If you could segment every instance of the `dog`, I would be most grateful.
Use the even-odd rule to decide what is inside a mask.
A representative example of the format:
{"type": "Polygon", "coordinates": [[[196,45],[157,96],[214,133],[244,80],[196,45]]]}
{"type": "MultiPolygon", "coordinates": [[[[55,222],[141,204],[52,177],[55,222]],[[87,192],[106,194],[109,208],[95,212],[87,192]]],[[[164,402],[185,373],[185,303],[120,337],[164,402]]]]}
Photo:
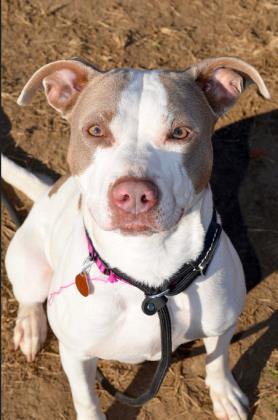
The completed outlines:
{"type": "MultiPolygon", "coordinates": [[[[46,339],[47,325],[43,304],[47,299],[48,320],[58,339],[62,365],[69,381],[78,420],[104,419],[94,387],[98,358],[133,363],[159,359],[161,351],[159,322],[157,316],[150,317],[142,312],[141,305],[144,295],[142,291],[122,281],[107,281],[107,276],[93,263],[87,278],[88,297],[80,294],[74,280],[89,257],[86,230],[97,251],[110,267],[116,267],[142,284],[157,288],[185,263],[195,260],[203,249],[205,235],[213,215],[213,202],[209,182],[213,162],[211,138],[216,121],[236,102],[246,87],[255,82],[262,97],[270,97],[264,82],[255,68],[238,58],[222,57],[203,60],[184,71],[119,69],[103,72],[88,63],[75,59],[52,62],[37,70],[24,87],[17,104],[28,105],[38,88],[43,88],[49,105],[58,111],[70,124],[71,132],[67,158],[70,174],[61,178],[52,186],[3,157],[3,178],[35,200],[30,213],[11,241],[6,256],[6,269],[19,305],[14,335],[15,349],[20,348],[29,361],[33,360],[46,339]]],[[[215,254],[206,273],[199,276],[184,292],[169,298],[168,305],[172,323],[173,350],[183,343],[202,338],[207,352],[206,369],[206,384],[209,389],[215,416],[220,419],[247,419],[248,401],[231,374],[228,364],[228,347],[244,304],[246,292],[243,271],[239,258],[226,234],[222,231],[215,254]]]]}

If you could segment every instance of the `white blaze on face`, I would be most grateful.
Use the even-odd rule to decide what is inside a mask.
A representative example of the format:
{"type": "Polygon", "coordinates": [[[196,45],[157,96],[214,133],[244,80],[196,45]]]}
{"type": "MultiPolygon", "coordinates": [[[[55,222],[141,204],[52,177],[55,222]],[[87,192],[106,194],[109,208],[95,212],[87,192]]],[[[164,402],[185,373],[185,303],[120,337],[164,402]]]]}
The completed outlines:
{"type": "Polygon", "coordinates": [[[167,103],[167,95],[165,90],[160,82],[158,73],[152,72],[138,72],[132,73],[132,78],[126,89],[123,91],[119,105],[117,114],[113,119],[110,125],[113,134],[116,140],[122,144],[126,143],[130,146],[136,146],[137,151],[144,144],[148,143],[150,144],[159,138],[165,129],[166,125],[164,120],[168,116],[167,103]]]}
{"type": "Polygon", "coordinates": [[[169,111],[167,107],[167,94],[161,82],[157,73],[145,73],[143,80],[143,87],[139,105],[138,122],[138,140],[140,144],[148,142],[154,143],[159,141],[168,128],[167,120],[169,111]]]}
{"type": "Polygon", "coordinates": [[[113,228],[110,224],[110,212],[108,200],[109,187],[118,179],[125,176],[133,176],[149,178],[158,186],[160,193],[160,201],[158,206],[156,219],[162,230],[168,229],[178,221],[184,209],[192,199],[193,187],[184,167],[182,154],[173,143],[172,149],[165,145],[165,138],[171,126],[171,120],[173,116],[169,113],[167,96],[167,92],[160,80],[158,72],[150,71],[132,71],[131,79],[126,88],[122,93],[116,113],[110,124],[110,128],[116,143],[108,148],[101,148],[96,151],[93,162],[80,177],[81,184],[86,185],[85,189],[86,201],[98,224],[107,229],[113,228]]]}

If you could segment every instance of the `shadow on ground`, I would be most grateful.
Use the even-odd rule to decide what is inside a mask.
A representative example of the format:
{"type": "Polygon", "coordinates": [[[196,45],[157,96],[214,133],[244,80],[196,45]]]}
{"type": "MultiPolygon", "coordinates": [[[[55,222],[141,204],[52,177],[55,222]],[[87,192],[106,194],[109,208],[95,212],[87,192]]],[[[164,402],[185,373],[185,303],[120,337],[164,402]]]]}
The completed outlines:
{"type": "Polygon", "coordinates": [[[258,385],[262,371],[266,365],[273,351],[277,346],[278,317],[278,313],[274,312],[265,322],[267,329],[256,341],[253,345],[249,347],[247,351],[243,354],[233,370],[234,377],[238,378],[238,382],[241,388],[248,396],[251,408],[250,419],[254,417],[257,407],[255,403],[259,397],[258,392],[258,385]],[[253,369],[255,365],[257,369],[253,369]]]}

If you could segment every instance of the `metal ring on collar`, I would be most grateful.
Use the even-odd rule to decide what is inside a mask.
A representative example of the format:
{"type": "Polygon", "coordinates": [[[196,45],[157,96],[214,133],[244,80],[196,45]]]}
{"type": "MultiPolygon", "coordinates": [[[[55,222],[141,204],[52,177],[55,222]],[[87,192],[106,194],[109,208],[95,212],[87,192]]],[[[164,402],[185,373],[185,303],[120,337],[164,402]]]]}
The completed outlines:
{"type": "Polygon", "coordinates": [[[142,303],[142,311],[147,315],[153,315],[158,312],[161,308],[165,306],[168,300],[166,296],[164,295],[169,292],[169,288],[167,290],[158,294],[154,295],[146,296],[142,303]]]}

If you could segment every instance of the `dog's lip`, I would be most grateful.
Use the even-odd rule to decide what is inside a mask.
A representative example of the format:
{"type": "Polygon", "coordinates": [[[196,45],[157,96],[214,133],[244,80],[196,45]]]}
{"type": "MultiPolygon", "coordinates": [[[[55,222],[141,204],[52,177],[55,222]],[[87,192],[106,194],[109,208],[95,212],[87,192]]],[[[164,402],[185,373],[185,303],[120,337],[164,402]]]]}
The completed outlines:
{"type": "Polygon", "coordinates": [[[129,222],[131,223],[127,223],[121,226],[118,227],[122,230],[123,230],[131,232],[138,232],[149,231],[154,229],[154,227],[147,224],[145,224],[138,222],[129,222]]]}
{"type": "Polygon", "coordinates": [[[134,217],[130,220],[126,220],[114,223],[112,222],[108,230],[117,230],[124,234],[130,234],[128,235],[137,234],[145,234],[150,235],[148,234],[158,233],[163,231],[170,230],[175,227],[179,223],[181,219],[184,214],[185,209],[181,208],[178,215],[177,219],[173,225],[165,227],[161,225],[155,220],[149,220],[145,218],[142,219],[134,217]]]}
{"type": "Polygon", "coordinates": [[[152,228],[148,226],[143,225],[137,226],[122,226],[117,228],[119,232],[123,235],[130,236],[143,235],[147,236],[157,233],[160,230],[152,228]]]}
{"type": "MultiPolygon", "coordinates": [[[[174,223],[169,225],[167,223],[165,227],[163,223],[161,225],[156,218],[151,219],[134,217],[134,215],[130,215],[129,220],[115,220],[111,219],[109,223],[104,225],[100,224],[103,230],[108,231],[117,231],[122,234],[129,235],[143,234],[149,235],[161,232],[169,231],[176,227],[179,223],[185,212],[185,208],[180,208],[178,212],[177,217],[174,223]]],[[[92,211],[91,213],[94,219],[94,215],[92,211]]],[[[97,220],[95,219],[96,223],[98,224],[97,220]]],[[[143,215],[146,216],[146,214],[143,215]]]]}
{"type": "Polygon", "coordinates": [[[134,220],[130,221],[126,221],[123,223],[115,224],[111,226],[110,225],[110,230],[114,230],[117,231],[117,230],[121,233],[125,235],[135,235],[139,234],[148,235],[160,232],[162,230],[160,226],[157,224],[150,221],[145,221],[147,220],[142,221],[138,220],[134,220]]]}
{"type": "Polygon", "coordinates": [[[158,223],[148,222],[143,221],[145,222],[135,221],[137,220],[122,223],[111,226],[111,230],[119,230],[121,233],[126,234],[132,235],[133,234],[146,234],[148,235],[161,232],[172,229],[172,228],[178,224],[183,214],[183,212],[182,212],[179,217],[176,223],[172,226],[168,227],[164,227],[158,223]]]}

